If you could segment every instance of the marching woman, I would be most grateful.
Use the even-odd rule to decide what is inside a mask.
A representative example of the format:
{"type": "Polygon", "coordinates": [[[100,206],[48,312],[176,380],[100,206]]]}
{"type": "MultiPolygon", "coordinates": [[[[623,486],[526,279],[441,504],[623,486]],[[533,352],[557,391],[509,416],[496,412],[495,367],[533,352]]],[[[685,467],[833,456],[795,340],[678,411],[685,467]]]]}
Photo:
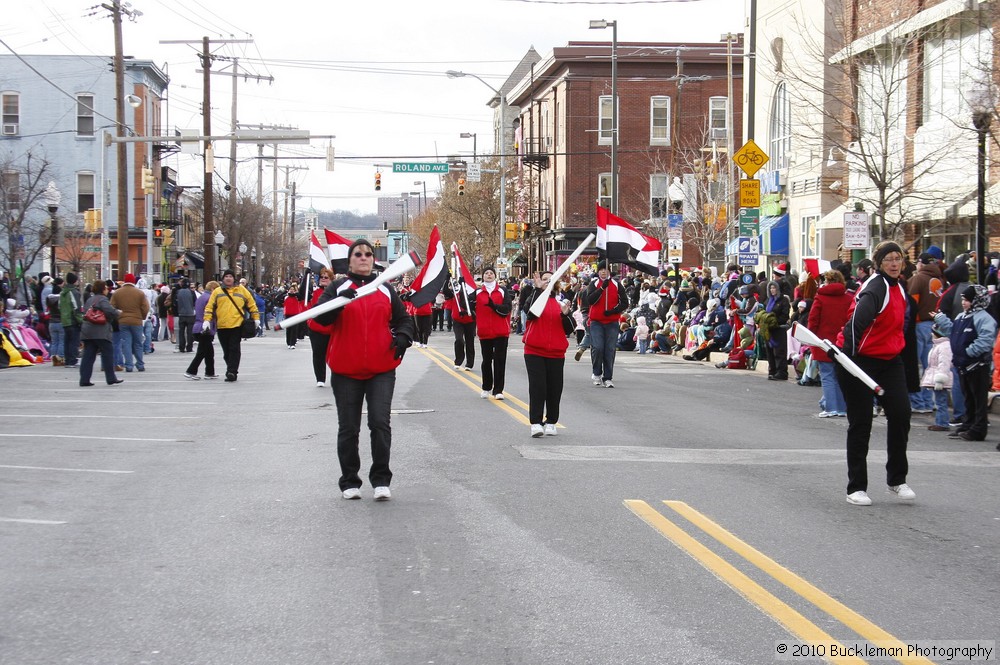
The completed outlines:
{"type": "Polygon", "coordinates": [[[449,311],[455,339],[454,346],[454,368],[466,371],[471,371],[474,365],[475,357],[476,320],[474,306],[475,300],[473,296],[462,294],[461,289],[465,287],[460,283],[458,292],[446,300],[444,307],[449,311]]]}
{"type": "MultiPolygon", "coordinates": [[[[325,386],[326,378],[326,357],[332,326],[319,324],[315,319],[309,319],[307,323],[312,353],[313,366],[317,387],[321,388],[325,386]]],[[[314,291],[307,308],[315,307],[326,288],[332,282],[334,275],[331,269],[324,267],[319,270],[318,287],[314,291]]]]}
{"type": "Polygon", "coordinates": [[[506,358],[510,331],[510,318],[512,307],[512,299],[511,292],[498,284],[496,270],[492,267],[486,267],[483,271],[483,285],[476,293],[476,325],[482,353],[482,387],[481,398],[486,399],[492,395],[495,400],[503,400],[506,358]]]}
{"type": "Polygon", "coordinates": [[[417,333],[417,347],[427,348],[427,344],[431,333],[433,314],[433,300],[415,308],[414,316],[417,333]]]}
{"type": "MultiPolygon", "coordinates": [[[[297,292],[297,285],[293,285],[289,290],[283,303],[284,315],[287,318],[300,313],[303,309],[303,303],[299,298],[297,292]]],[[[300,337],[299,333],[301,324],[285,328],[287,349],[292,350],[296,348],[297,341],[300,337]]],[[[309,279],[308,274],[302,279],[309,279]]]]}
{"type": "MultiPolygon", "coordinates": [[[[360,499],[360,475],[359,437],[364,407],[367,403],[367,424],[370,431],[372,464],[368,475],[376,502],[391,499],[390,484],[393,475],[390,469],[391,433],[390,417],[396,370],[415,335],[414,324],[398,294],[384,284],[376,292],[353,301],[344,307],[316,316],[318,323],[332,327],[327,356],[332,375],[331,381],[338,413],[337,449],[341,470],[339,485],[344,499],[360,499]]],[[[372,282],[376,276],[372,271],[374,249],[367,239],[358,239],[350,246],[348,254],[349,266],[347,276],[330,283],[322,292],[319,304],[338,297],[356,298],[359,287],[372,282]]]]}
{"type": "Polygon", "coordinates": [[[566,351],[568,347],[568,335],[572,333],[576,325],[571,315],[572,302],[568,300],[560,302],[554,297],[549,297],[540,316],[535,317],[529,310],[548,285],[552,275],[549,270],[540,274],[535,273],[533,287],[522,289],[520,300],[521,311],[527,312],[526,330],[523,337],[525,362],[528,379],[530,435],[534,438],[556,435],[561,399],[566,351]]]}
{"type": "MultiPolygon", "coordinates": [[[[906,292],[900,281],[905,255],[897,243],[885,240],[876,246],[873,257],[875,271],[857,291],[846,325],[836,342],[846,354],[885,391],[877,399],[887,418],[886,441],[888,458],[886,468],[888,491],[902,500],[914,500],[915,494],[906,483],[908,464],[906,453],[911,414],[909,395],[902,355],[907,304],[906,292]]],[[[868,494],[867,460],[873,417],[872,399],[873,391],[838,363],[836,367],[836,376],[846,403],[848,421],[847,444],[848,481],[846,502],[860,506],[872,505],[872,501],[868,494]]]]}

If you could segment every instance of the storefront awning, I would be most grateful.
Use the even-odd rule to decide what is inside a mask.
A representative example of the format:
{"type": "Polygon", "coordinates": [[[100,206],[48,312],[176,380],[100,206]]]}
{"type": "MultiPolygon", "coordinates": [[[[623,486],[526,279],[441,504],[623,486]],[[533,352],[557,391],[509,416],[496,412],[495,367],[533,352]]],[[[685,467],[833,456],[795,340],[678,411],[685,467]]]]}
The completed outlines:
{"type": "Polygon", "coordinates": [[[853,212],[853,207],[846,204],[841,204],[832,211],[821,218],[816,225],[816,230],[839,229],[843,228],[844,213],[853,212]]]}
{"type": "Polygon", "coordinates": [[[762,240],[761,253],[766,255],[777,256],[787,256],[789,252],[789,215],[787,213],[777,216],[769,216],[762,219],[760,223],[760,228],[762,240]]]}
{"type": "Polygon", "coordinates": [[[174,265],[175,270],[200,269],[204,269],[204,258],[202,254],[192,251],[183,253],[175,262],[174,265]]]}

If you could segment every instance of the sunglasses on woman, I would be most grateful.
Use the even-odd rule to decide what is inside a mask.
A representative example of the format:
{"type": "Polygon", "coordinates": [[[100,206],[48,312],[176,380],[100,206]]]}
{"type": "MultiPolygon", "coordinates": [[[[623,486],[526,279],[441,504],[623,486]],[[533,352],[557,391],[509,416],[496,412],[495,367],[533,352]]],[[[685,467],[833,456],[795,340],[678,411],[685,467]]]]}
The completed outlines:
{"type": "Polygon", "coordinates": [[[353,257],[359,258],[364,257],[369,258],[373,256],[373,252],[361,252],[357,251],[353,253],[353,257]]]}

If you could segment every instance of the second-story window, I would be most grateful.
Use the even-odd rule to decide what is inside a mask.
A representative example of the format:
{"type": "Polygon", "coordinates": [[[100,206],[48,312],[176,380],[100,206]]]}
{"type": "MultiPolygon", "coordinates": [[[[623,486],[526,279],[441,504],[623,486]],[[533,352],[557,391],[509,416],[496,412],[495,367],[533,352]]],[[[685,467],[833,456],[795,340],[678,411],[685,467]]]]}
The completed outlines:
{"type": "Polygon", "coordinates": [[[613,130],[612,97],[609,95],[599,97],[599,144],[604,145],[610,145],[612,141],[613,130]]]}
{"type": "Polygon", "coordinates": [[[91,137],[95,135],[94,99],[94,95],[90,94],[79,94],[76,96],[77,102],[77,136],[86,137],[91,137]]]}
{"type": "Polygon", "coordinates": [[[19,94],[14,92],[5,92],[0,95],[0,107],[2,107],[2,135],[9,136],[14,136],[19,134],[20,115],[19,94]]]}
{"type": "Polygon", "coordinates": [[[669,211],[668,182],[667,174],[654,174],[650,174],[650,219],[655,220],[665,220],[669,211]]]}
{"type": "Polygon", "coordinates": [[[650,110],[650,145],[670,145],[670,98],[666,96],[655,96],[651,97],[650,110]]]}
{"type": "Polygon", "coordinates": [[[598,190],[599,194],[598,199],[598,205],[610,210],[612,203],[612,198],[611,191],[612,183],[611,172],[598,174],[598,190]]]}
{"type": "Polygon", "coordinates": [[[768,170],[781,170],[787,168],[791,145],[792,136],[791,127],[791,106],[789,101],[785,82],[781,82],[775,89],[769,122],[769,152],[770,162],[767,166],[768,170]]]}
{"type": "Polygon", "coordinates": [[[19,172],[10,170],[0,173],[0,193],[2,196],[3,211],[15,217],[17,212],[20,208],[21,195],[20,188],[20,176],[19,172]]]}
{"type": "Polygon", "coordinates": [[[726,141],[728,137],[727,132],[728,125],[727,116],[727,97],[711,97],[709,101],[709,135],[708,137],[710,141],[726,141]]]}
{"type": "Polygon", "coordinates": [[[77,212],[82,213],[90,209],[95,208],[95,174],[92,172],[86,172],[82,171],[77,173],[77,212]]]}

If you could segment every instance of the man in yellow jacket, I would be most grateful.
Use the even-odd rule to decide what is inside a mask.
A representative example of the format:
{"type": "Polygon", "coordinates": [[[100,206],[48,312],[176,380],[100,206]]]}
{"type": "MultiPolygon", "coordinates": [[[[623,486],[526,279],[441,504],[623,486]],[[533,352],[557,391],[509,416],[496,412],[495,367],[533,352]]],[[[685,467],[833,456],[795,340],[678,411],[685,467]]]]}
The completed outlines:
{"type": "Polygon", "coordinates": [[[226,366],[226,382],[236,382],[241,358],[241,345],[242,337],[240,329],[244,318],[243,312],[248,310],[254,320],[259,320],[259,314],[254,297],[246,288],[236,282],[234,271],[227,269],[223,274],[222,285],[214,290],[211,294],[204,311],[204,322],[207,327],[215,320],[218,338],[226,366]]]}

